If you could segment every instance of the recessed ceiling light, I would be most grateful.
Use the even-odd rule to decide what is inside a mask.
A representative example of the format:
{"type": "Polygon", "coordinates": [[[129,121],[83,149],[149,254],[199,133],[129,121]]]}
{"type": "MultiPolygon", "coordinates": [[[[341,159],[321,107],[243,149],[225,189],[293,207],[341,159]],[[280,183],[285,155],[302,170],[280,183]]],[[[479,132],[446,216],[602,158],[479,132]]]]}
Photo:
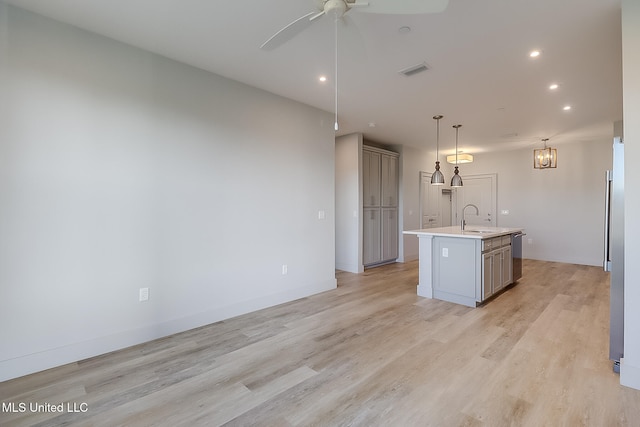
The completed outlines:
{"type": "Polygon", "coordinates": [[[325,82],[327,81],[327,77],[325,76],[320,76],[319,79],[320,82],[325,82]]]}
{"type": "Polygon", "coordinates": [[[538,50],[534,50],[532,51],[531,51],[529,55],[531,58],[535,58],[539,56],[540,56],[541,52],[538,50]]]}
{"type": "Polygon", "coordinates": [[[553,85],[552,83],[549,87],[550,90],[554,90],[558,89],[559,85],[555,83],[553,85]]]}
{"type": "Polygon", "coordinates": [[[400,34],[407,34],[411,32],[411,28],[408,26],[404,26],[400,27],[399,30],[398,30],[400,34]]]}
{"type": "Polygon", "coordinates": [[[572,107],[569,105],[567,105],[563,107],[564,112],[565,111],[567,111],[571,110],[572,107]]]}
{"type": "Polygon", "coordinates": [[[370,128],[374,128],[376,127],[376,123],[374,122],[369,122],[369,124],[368,124],[370,128]]]}

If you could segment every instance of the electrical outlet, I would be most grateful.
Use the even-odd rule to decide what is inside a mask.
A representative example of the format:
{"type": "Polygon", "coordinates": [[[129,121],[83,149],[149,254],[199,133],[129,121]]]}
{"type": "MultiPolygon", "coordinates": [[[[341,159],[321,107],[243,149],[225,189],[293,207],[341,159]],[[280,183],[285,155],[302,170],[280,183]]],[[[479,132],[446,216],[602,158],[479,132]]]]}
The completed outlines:
{"type": "Polygon", "coordinates": [[[443,248],[442,251],[442,256],[444,257],[448,257],[448,248],[443,248]]]}
{"type": "Polygon", "coordinates": [[[285,263],[283,266],[282,264],[282,275],[287,275],[288,271],[288,267],[285,263]]]}
{"type": "Polygon", "coordinates": [[[149,288],[140,288],[139,291],[139,300],[140,302],[147,301],[149,298],[149,288]]]}
{"type": "Polygon", "coordinates": [[[325,218],[325,212],[324,210],[320,210],[318,213],[318,219],[320,220],[324,220],[325,218]]]}

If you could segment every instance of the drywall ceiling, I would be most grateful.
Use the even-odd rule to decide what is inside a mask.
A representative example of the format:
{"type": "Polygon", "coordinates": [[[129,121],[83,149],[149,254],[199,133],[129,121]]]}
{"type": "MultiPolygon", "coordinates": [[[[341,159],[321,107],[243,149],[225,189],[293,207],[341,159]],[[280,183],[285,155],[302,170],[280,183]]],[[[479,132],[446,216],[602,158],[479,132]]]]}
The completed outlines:
{"type": "MultiPolygon", "coordinates": [[[[540,146],[542,138],[550,138],[550,145],[611,138],[614,121],[622,119],[622,94],[620,0],[451,0],[444,13],[421,15],[388,15],[348,12],[348,22],[339,25],[338,86],[339,135],[361,131],[369,140],[435,149],[435,122],[431,116],[441,113],[441,153],[452,153],[455,133],[451,126],[460,123],[460,149],[472,153],[540,146]],[[408,78],[398,71],[420,63],[426,63],[430,70],[408,78]],[[533,48],[542,51],[538,59],[528,57],[533,48]],[[553,83],[560,84],[557,90],[547,88],[553,83]],[[563,111],[564,105],[571,105],[571,111],[563,111]]],[[[291,40],[270,51],[260,50],[261,44],[282,27],[314,9],[315,0],[225,1],[199,0],[4,0],[8,3],[334,113],[334,21],[321,18],[291,40]],[[320,74],[329,77],[325,83],[318,82],[320,74]]]]}

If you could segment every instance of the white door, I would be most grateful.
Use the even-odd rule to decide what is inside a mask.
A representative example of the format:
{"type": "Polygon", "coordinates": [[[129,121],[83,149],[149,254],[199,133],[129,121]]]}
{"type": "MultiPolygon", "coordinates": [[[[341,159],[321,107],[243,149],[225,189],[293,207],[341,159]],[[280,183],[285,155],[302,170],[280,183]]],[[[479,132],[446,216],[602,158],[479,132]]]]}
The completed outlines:
{"type": "Polygon", "coordinates": [[[442,226],[441,215],[441,186],[435,185],[431,185],[431,173],[425,172],[420,172],[420,204],[421,228],[432,228],[442,226]]]}
{"type": "Polygon", "coordinates": [[[440,205],[441,215],[441,226],[443,227],[452,226],[452,194],[451,190],[442,190],[441,201],[440,205]]]}
{"type": "Polygon", "coordinates": [[[484,175],[472,175],[463,177],[463,187],[456,188],[456,223],[460,223],[462,219],[462,211],[465,206],[472,204],[478,207],[478,215],[473,207],[468,207],[465,211],[464,217],[466,221],[467,225],[486,226],[496,226],[496,215],[497,205],[496,201],[497,181],[497,174],[488,174],[484,175]]]}

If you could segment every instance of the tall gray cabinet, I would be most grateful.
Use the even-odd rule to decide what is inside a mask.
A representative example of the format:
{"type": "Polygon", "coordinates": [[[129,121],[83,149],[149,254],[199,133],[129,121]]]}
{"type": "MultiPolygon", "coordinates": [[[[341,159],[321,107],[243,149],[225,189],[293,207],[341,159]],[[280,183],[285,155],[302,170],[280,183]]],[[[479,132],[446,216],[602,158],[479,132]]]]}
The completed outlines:
{"type": "Polygon", "coordinates": [[[392,152],[372,147],[364,146],[362,158],[363,184],[363,263],[365,267],[395,261],[398,256],[398,210],[399,154],[392,152]]]}

